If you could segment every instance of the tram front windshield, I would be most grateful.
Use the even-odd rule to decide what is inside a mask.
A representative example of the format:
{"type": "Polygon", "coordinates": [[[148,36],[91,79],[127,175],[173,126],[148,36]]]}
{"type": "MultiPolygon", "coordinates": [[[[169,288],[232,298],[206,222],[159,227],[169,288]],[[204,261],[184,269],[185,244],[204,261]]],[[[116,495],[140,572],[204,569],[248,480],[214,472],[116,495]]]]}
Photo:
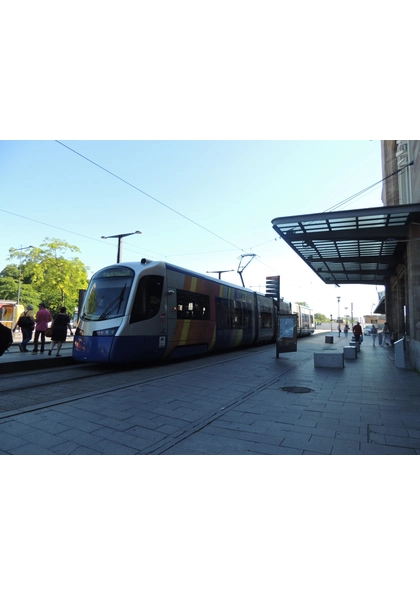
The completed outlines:
{"type": "Polygon", "coordinates": [[[134,277],[134,271],[126,267],[110,268],[100,271],[93,276],[89,285],[84,302],[81,318],[88,321],[100,321],[123,316],[125,314],[128,298],[134,277]]]}

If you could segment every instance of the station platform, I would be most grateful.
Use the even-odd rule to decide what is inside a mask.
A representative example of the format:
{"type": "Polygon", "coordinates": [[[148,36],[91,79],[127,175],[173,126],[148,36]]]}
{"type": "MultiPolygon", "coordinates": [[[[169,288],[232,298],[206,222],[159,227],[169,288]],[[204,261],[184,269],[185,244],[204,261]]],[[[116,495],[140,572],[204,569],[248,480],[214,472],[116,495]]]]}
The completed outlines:
{"type": "MultiPolygon", "coordinates": [[[[130,384],[111,385],[108,378],[98,379],[94,392],[74,396],[37,407],[0,414],[0,454],[67,454],[100,455],[107,454],[182,455],[415,455],[420,453],[420,375],[413,370],[396,367],[393,347],[373,346],[370,337],[366,337],[356,359],[345,359],[343,367],[316,367],[313,360],[316,353],[341,353],[350,340],[336,334],[332,344],[326,344],[324,332],[298,341],[298,352],[281,354],[276,358],[275,348],[259,347],[219,355],[169,366],[158,366],[148,372],[141,369],[130,377],[130,384]]],[[[8,352],[0,360],[25,357],[41,365],[41,355],[8,352]]],[[[65,355],[70,359],[70,346],[68,342],[65,355]]],[[[44,360],[53,359],[44,353],[44,360]]],[[[62,364],[66,357],[57,359],[62,364]]]]}
{"type": "Polygon", "coordinates": [[[39,351],[36,355],[32,355],[33,347],[32,340],[27,346],[28,352],[21,352],[19,346],[21,343],[21,337],[15,334],[13,343],[9,348],[0,358],[0,374],[27,371],[31,371],[37,369],[43,369],[51,367],[71,365],[75,363],[72,357],[72,348],[73,340],[69,337],[60,350],[60,357],[56,357],[56,346],[51,356],[47,355],[50,347],[50,339],[46,339],[45,352],[41,355],[39,351]]]}

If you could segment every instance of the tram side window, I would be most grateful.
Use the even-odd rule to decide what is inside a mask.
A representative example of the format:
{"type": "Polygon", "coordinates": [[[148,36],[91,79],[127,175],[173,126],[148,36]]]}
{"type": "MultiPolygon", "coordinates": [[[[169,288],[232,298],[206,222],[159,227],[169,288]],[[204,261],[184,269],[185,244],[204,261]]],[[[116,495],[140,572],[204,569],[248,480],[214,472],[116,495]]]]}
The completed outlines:
{"type": "Polygon", "coordinates": [[[272,328],[273,326],[273,317],[272,312],[261,312],[261,328],[272,328]]]}
{"type": "Polygon", "coordinates": [[[243,309],[243,316],[244,328],[250,330],[252,329],[252,311],[251,307],[247,304],[244,304],[243,309]]]}
{"type": "Polygon", "coordinates": [[[238,329],[243,328],[243,319],[242,302],[234,300],[230,302],[231,304],[231,329],[238,329]]]}
{"type": "Polygon", "coordinates": [[[302,313],[302,328],[309,328],[309,314],[302,313]]]}
{"type": "Polygon", "coordinates": [[[151,319],[159,313],[162,297],[163,286],[164,280],[163,276],[155,275],[148,275],[142,277],[139,282],[131,314],[130,323],[151,319]]]}
{"type": "Polygon", "coordinates": [[[177,319],[192,320],[210,320],[210,301],[209,296],[193,292],[178,290],[177,293],[177,319]]]}

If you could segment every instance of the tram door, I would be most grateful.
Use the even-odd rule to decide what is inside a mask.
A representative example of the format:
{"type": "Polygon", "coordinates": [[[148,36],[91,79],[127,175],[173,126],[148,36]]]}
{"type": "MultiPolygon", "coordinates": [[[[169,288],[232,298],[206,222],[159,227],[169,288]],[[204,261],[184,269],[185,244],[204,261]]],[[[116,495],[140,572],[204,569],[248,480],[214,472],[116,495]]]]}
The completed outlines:
{"type": "Polygon", "coordinates": [[[230,334],[230,315],[229,300],[221,298],[215,298],[216,312],[216,347],[222,348],[228,346],[229,342],[230,334]]]}
{"type": "Polygon", "coordinates": [[[167,302],[167,327],[166,329],[169,343],[175,339],[177,324],[177,289],[169,287],[167,293],[168,293],[167,302]]]}

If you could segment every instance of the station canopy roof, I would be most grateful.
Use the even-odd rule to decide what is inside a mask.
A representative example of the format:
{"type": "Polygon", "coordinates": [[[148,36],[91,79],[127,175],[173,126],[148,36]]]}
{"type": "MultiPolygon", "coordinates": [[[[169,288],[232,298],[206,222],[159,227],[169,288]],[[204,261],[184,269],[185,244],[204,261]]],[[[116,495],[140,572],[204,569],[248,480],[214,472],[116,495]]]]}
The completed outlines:
{"type": "Polygon", "coordinates": [[[411,204],[365,209],[338,211],[276,218],[272,220],[273,228],[321,279],[328,284],[362,284],[383,285],[395,272],[405,248],[408,237],[409,224],[413,222],[420,223],[420,204],[411,204]]]}

